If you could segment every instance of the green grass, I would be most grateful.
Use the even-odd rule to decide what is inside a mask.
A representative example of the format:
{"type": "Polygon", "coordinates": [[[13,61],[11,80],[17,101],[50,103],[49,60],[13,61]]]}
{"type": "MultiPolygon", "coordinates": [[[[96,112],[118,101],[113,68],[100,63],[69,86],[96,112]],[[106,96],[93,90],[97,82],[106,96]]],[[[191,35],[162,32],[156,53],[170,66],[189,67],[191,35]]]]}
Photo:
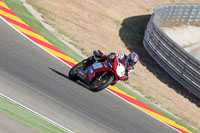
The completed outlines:
{"type": "MultiPolygon", "coordinates": [[[[24,21],[37,32],[44,37],[62,51],[72,57],[77,61],[83,60],[82,59],[79,55],[74,52],[59,40],[46,29],[32,16],[33,15],[29,13],[26,8],[24,8],[22,4],[18,1],[20,0],[3,0],[9,7],[10,8],[24,21]]],[[[198,132],[197,130],[186,124],[180,120],[176,118],[159,108],[154,105],[150,102],[139,96],[131,90],[119,83],[118,82],[116,86],[130,95],[134,97],[138,100],[144,103],[148,106],[152,108],[156,111],[162,114],[168,118],[176,122],[176,123],[185,127],[189,130],[196,133],[197,132],[198,132]]],[[[42,9],[38,9],[42,12],[47,13],[45,10],[42,9]]],[[[48,19],[52,19],[52,15],[51,17],[50,15],[48,19]]],[[[61,30],[60,32],[65,32],[61,30]]],[[[65,33],[63,34],[68,34],[66,33],[65,33]]],[[[117,24],[119,23],[118,21],[117,24]]]]}
{"type": "Polygon", "coordinates": [[[153,109],[157,112],[163,115],[167,118],[174,121],[178,124],[186,128],[194,133],[199,133],[199,131],[198,131],[185,123],[182,121],[171,115],[165,111],[159,108],[153,104],[149,101],[148,101],[135,93],[131,90],[126,87],[120,83],[117,83],[116,86],[121,90],[125,92],[131,96],[135,97],[135,98],[149,107],[153,109]]]}
{"type": "Polygon", "coordinates": [[[29,127],[41,133],[66,133],[66,132],[52,124],[51,124],[45,120],[42,119],[36,115],[16,105],[1,97],[0,98],[0,112],[1,112],[7,115],[12,118],[13,118],[29,127]]]}
{"type": "MultiPolygon", "coordinates": [[[[31,27],[38,33],[46,39],[51,43],[68,55],[71,57],[75,57],[74,59],[77,61],[81,61],[82,59],[82,57],[77,54],[68,47],[62,42],[58,39],[52,34],[36,19],[22,4],[19,0],[3,0],[12,11],[15,12],[18,17],[19,17],[31,27]]],[[[46,11],[41,9],[39,10],[42,10],[44,12],[46,11]]]]}

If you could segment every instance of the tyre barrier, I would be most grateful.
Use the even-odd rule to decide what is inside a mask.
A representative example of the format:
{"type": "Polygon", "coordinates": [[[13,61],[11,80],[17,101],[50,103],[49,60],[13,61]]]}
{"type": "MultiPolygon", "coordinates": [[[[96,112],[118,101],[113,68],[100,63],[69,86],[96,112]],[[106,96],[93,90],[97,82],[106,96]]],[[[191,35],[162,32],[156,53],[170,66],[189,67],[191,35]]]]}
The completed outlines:
{"type": "Polygon", "coordinates": [[[164,26],[171,26],[171,25],[175,26],[184,24],[200,26],[200,5],[169,5],[165,6],[162,6],[154,9],[154,13],[153,13],[145,31],[145,34],[143,42],[145,48],[153,59],[167,72],[176,80],[190,92],[194,94],[196,97],[200,99],[200,61],[194,57],[186,51],[180,46],[165,34],[161,28],[159,27],[164,26]]]}

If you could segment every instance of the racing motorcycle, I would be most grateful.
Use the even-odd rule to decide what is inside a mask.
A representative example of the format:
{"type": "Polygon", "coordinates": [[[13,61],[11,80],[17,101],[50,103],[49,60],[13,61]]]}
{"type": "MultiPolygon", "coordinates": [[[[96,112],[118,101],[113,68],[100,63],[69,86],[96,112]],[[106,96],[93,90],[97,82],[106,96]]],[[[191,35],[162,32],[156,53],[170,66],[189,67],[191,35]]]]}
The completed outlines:
{"type": "Polygon", "coordinates": [[[116,57],[112,62],[108,60],[101,61],[97,61],[95,62],[91,65],[85,66],[83,62],[80,62],[70,69],[69,74],[69,79],[70,79],[74,81],[78,80],[84,83],[88,86],[91,91],[96,92],[103,90],[105,88],[110,85],[114,85],[117,81],[123,79],[125,74],[125,66],[118,61],[120,60],[116,57]]]}

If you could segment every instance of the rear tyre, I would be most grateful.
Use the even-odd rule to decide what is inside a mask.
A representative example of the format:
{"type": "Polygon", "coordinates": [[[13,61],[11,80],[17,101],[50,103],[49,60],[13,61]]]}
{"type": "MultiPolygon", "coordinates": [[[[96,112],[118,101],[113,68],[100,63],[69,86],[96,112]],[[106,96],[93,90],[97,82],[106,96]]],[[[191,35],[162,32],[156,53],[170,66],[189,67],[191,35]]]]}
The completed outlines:
{"type": "Polygon", "coordinates": [[[83,63],[81,62],[75,65],[75,66],[70,69],[69,74],[68,73],[69,79],[70,79],[74,81],[78,80],[77,74],[81,66],[82,67],[83,67],[83,63]]]}
{"type": "Polygon", "coordinates": [[[100,81],[95,80],[91,83],[90,88],[90,90],[94,92],[98,92],[104,89],[112,83],[114,79],[114,76],[110,74],[107,73],[104,77],[101,78],[104,78],[100,81]]]}

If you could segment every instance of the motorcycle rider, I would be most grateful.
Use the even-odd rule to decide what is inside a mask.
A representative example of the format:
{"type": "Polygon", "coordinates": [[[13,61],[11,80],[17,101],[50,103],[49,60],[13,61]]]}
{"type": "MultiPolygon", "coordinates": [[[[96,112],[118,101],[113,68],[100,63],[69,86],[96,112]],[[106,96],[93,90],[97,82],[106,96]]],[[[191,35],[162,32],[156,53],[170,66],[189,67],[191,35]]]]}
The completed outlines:
{"type": "Polygon", "coordinates": [[[91,65],[92,64],[97,61],[103,61],[107,59],[108,60],[111,62],[114,62],[116,57],[117,58],[118,58],[120,63],[124,65],[126,69],[125,71],[125,75],[124,79],[121,80],[128,80],[128,79],[132,73],[134,69],[134,66],[137,62],[139,58],[137,54],[135,52],[131,52],[129,55],[123,54],[117,54],[113,52],[107,55],[103,54],[100,50],[96,51],[96,49],[93,53],[93,56],[90,57],[82,61],[85,66],[91,65]]]}

